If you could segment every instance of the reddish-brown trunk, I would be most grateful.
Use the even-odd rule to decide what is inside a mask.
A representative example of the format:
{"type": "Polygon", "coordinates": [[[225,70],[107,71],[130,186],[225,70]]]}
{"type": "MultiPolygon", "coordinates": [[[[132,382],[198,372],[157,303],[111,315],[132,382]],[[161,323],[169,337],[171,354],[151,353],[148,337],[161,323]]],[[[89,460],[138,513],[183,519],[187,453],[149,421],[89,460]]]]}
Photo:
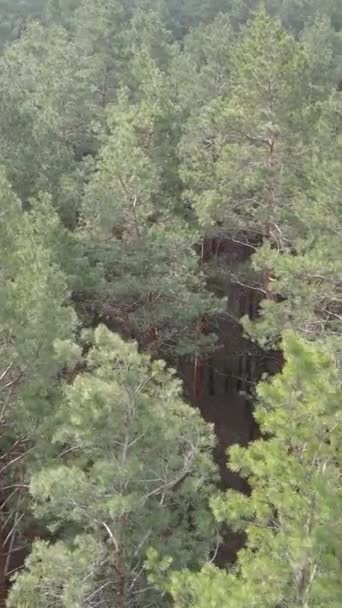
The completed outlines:
{"type": "MultiPolygon", "coordinates": [[[[194,361],[193,372],[193,391],[192,389],[194,403],[198,404],[205,375],[205,360],[201,356],[197,354],[194,361]]],[[[201,335],[208,335],[209,331],[208,320],[206,316],[203,316],[199,321],[197,325],[196,332],[196,336],[198,337],[201,335]]]]}
{"type": "Polygon", "coordinates": [[[198,404],[200,399],[201,393],[201,389],[203,385],[205,368],[204,361],[200,356],[196,356],[194,361],[193,372],[193,386],[192,391],[193,403],[198,404]]]}

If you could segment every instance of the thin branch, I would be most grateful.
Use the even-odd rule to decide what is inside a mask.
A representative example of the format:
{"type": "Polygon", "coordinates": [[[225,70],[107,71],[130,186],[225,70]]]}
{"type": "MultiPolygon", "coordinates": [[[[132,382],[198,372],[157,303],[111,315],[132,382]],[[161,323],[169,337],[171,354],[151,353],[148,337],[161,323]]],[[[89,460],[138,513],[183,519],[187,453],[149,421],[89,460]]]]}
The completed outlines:
{"type": "Polygon", "coordinates": [[[102,522],[102,524],[105,529],[113,542],[116,552],[119,552],[119,546],[117,541],[109,527],[105,522],[102,522]]]}
{"type": "Polygon", "coordinates": [[[0,382],[5,379],[5,378],[9,372],[12,368],[14,364],[14,362],[11,362],[8,367],[4,370],[0,376],[0,382]]]}

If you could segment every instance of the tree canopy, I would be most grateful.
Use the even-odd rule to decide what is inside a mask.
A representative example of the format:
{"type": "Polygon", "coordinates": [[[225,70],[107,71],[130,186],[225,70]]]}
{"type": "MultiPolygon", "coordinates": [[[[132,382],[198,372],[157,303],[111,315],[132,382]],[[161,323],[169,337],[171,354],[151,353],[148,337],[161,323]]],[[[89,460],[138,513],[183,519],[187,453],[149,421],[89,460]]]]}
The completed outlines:
{"type": "Polygon", "coordinates": [[[342,3],[338,0],[264,0],[65,0],[0,0],[0,525],[0,601],[16,608],[109,608],[230,606],[234,608],[340,607],[341,465],[341,257],[342,3]],[[228,445],[226,478],[239,479],[243,493],[231,488],[217,470],[221,420],[235,406],[254,420],[255,432],[246,445],[228,445]],[[231,560],[223,558],[222,546],[234,536],[240,543],[231,560]],[[278,356],[272,379],[265,360],[278,356]],[[200,382],[206,383],[203,399],[198,397],[200,382]],[[228,386],[235,385],[235,402],[228,386]]]}

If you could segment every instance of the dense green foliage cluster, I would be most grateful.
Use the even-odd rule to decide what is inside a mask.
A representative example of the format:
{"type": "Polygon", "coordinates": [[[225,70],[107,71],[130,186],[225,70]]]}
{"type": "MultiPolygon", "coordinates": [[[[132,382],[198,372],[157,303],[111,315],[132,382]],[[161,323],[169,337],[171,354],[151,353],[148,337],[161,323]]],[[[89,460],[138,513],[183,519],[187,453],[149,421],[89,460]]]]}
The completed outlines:
{"type": "Polygon", "coordinates": [[[124,608],[173,606],[181,608],[339,608],[341,604],[341,389],[342,183],[341,160],[342,5],[340,0],[265,0],[262,7],[257,0],[0,0],[0,545],[0,603],[14,571],[8,602],[14,608],[124,608]],[[284,349],[283,372],[259,385],[254,412],[262,436],[247,447],[232,446],[229,466],[251,485],[248,497],[231,490],[218,496],[213,430],[184,399],[181,384],[172,368],[205,356],[219,346],[212,322],[212,333],[200,331],[201,323],[225,310],[224,289],[209,289],[233,281],[250,286],[263,297],[257,319],[241,318],[245,334],[265,349],[284,349]],[[200,252],[202,242],[215,236],[245,242],[253,253],[245,264],[206,263],[200,252]],[[244,535],[245,543],[234,564],[220,570],[214,565],[223,525],[244,535]]]}

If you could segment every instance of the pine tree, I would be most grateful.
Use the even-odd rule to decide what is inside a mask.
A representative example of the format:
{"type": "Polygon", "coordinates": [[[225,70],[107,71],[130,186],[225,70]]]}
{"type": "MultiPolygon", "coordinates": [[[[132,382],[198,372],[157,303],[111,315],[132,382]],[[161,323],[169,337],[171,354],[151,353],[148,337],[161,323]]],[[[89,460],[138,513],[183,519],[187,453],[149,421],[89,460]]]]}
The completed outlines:
{"type": "Polygon", "coordinates": [[[271,233],[277,241],[277,225],[281,222],[282,232],[291,218],[291,203],[303,181],[300,170],[303,163],[303,153],[307,152],[308,132],[313,116],[307,109],[311,101],[309,88],[307,84],[307,60],[303,51],[277,21],[272,20],[264,11],[260,11],[246,28],[233,54],[232,61],[231,86],[228,95],[214,98],[194,120],[190,119],[181,147],[182,175],[201,222],[206,226],[219,222],[228,231],[246,230],[262,236],[271,233]]]}
{"type": "Polygon", "coordinates": [[[53,195],[55,205],[66,224],[73,226],[78,202],[73,190],[78,185],[80,168],[79,163],[85,153],[97,151],[97,125],[101,118],[101,111],[94,92],[94,76],[92,63],[87,62],[76,43],[69,40],[67,32],[62,27],[52,26],[48,28],[35,23],[27,29],[22,38],[8,48],[0,61],[0,101],[2,109],[0,121],[2,135],[0,145],[0,161],[6,167],[9,178],[21,200],[26,202],[30,196],[37,196],[41,189],[53,195]]]}
{"type": "Polygon", "coordinates": [[[229,94],[230,87],[231,55],[236,42],[236,37],[228,17],[224,14],[220,14],[210,24],[202,24],[192,30],[185,38],[181,49],[176,53],[171,66],[170,75],[177,93],[177,101],[183,110],[182,124],[183,128],[189,116],[201,111],[212,99],[229,94]]]}
{"type": "Polygon", "coordinates": [[[30,514],[27,486],[32,469],[47,456],[49,449],[50,422],[59,393],[58,376],[69,359],[58,348],[58,342],[71,338],[76,324],[76,318],[71,308],[67,306],[67,289],[65,278],[52,257],[49,242],[50,235],[57,229],[58,221],[47,200],[35,202],[31,212],[23,212],[19,201],[11,189],[2,170],[0,176],[1,215],[0,234],[1,265],[0,270],[0,333],[1,337],[0,360],[0,406],[1,418],[0,453],[1,473],[0,496],[1,546],[0,575],[0,598],[5,589],[6,579],[13,565],[12,559],[19,547],[26,545],[25,531],[30,514]],[[41,224],[45,230],[40,231],[41,224]]]}
{"type": "Polygon", "coordinates": [[[307,337],[330,343],[331,348],[338,354],[340,352],[341,320],[340,294],[341,260],[341,208],[339,200],[341,186],[340,157],[342,116],[339,95],[334,95],[322,104],[320,117],[316,125],[312,127],[312,134],[315,141],[311,157],[306,165],[307,187],[298,192],[295,202],[296,228],[289,243],[278,250],[265,244],[253,258],[253,266],[259,271],[267,264],[272,274],[272,292],[279,296],[262,303],[260,318],[255,324],[245,323],[250,334],[265,344],[272,345],[276,344],[283,329],[290,327],[307,337]]]}
{"type": "Polygon", "coordinates": [[[173,117],[177,121],[177,110],[169,97],[170,87],[168,79],[149,55],[142,54],[140,66],[145,70],[140,93],[140,100],[135,103],[130,102],[128,92],[123,92],[118,104],[112,108],[108,116],[109,135],[105,138],[95,172],[86,189],[82,205],[82,225],[79,233],[88,256],[102,278],[91,297],[101,304],[96,308],[101,317],[115,322],[120,319],[120,327],[125,326],[127,334],[137,338],[142,346],[165,356],[172,354],[190,354],[199,349],[213,346],[212,340],[196,336],[196,324],[203,315],[218,310],[222,304],[207,291],[204,276],[200,269],[195,247],[200,237],[195,228],[184,220],[185,213],[178,192],[179,184],[177,160],[174,154],[174,142],[177,138],[173,125],[173,117]]]}
{"type": "MultiPolygon", "coordinates": [[[[326,331],[335,336],[339,322],[338,301],[340,269],[336,252],[340,249],[338,230],[340,220],[336,197],[339,175],[334,157],[338,156],[341,118],[338,94],[330,97],[330,89],[326,80],[318,78],[309,47],[309,35],[321,35],[323,30],[319,24],[305,32],[305,45],[300,44],[262,10],[245,28],[233,54],[230,93],[214,99],[190,119],[181,145],[182,175],[188,190],[186,194],[192,202],[204,229],[212,233],[222,232],[238,240],[246,240],[257,248],[251,264],[240,268],[222,268],[221,272],[235,282],[252,285],[265,298],[261,308],[261,321],[256,324],[245,322],[245,329],[264,346],[277,345],[283,328],[289,327],[314,336],[326,331]]],[[[330,58],[327,50],[325,74],[329,81],[330,58]]]]}
{"type": "Polygon", "coordinates": [[[232,447],[230,451],[230,467],[248,480],[251,488],[250,496],[245,496],[231,490],[211,502],[217,519],[246,534],[246,547],[239,552],[236,564],[226,571],[207,565],[200,574],[186,572],[173,574],[166,587],[173,595],[176,606],[218,607],[224,605],[232,608],[319,607],[337,607],[341,604],[342,590],[340,579],[341,509],[340,471],[341,463],[341,390],[335,363],[327,352],[309,344],[289,332],[284,336],[284,351],[286,362],[283,372],[272,380],[261,385],[258,391],[259,403],[255,416],[266,438],[252,443],[248,448],[232,447]]]}
{"type": "Polygon", "coordinates": [[[85,360],[85,372],[77,377],[73,384],[65,387],[65,398],[57,413],[54,437],[55,457],[31,480],[31,492],[36,504],[36,515],[45,520],[60,541],[48,544],[37,542],[27,563],[27,570],[18,577],[11,595],[10,605],[18,606],[66,608],[86,606],[131,606],[160,605],[161,599],[146,581],[144,570],[144,556],[149,545],[154,544],[163,555],[171,556],[176,565],[196,567],[207,555],[215,536],[213,524],[208,507],[208,499],[215,475],[210,455],[213,440],[210,430],[197,412],[182,401],[180,384],[160,361],[153,362],[145,355],[139,355],[135,344],[126,343],[102,326],[95,331],[94,343],[85,360]]]}
{"type": "Polygon", "coordinates": [[[311,86],[317,91],[320,87],[323,93],[329,93],[338,83],[341,76],[342,32],[336,32],[329,17],[311,19],[306,25],[301,34],[301,40],[305,47],[309,62],[310,76],[311,86]]]}
{"type": "Polygon", "coordinates": [[[81,0],[80,5],[74,13],[73,26],[75,41],[89,64],[93,66],[95,77],[95,89],[99,104],[104,108],[108,102],[115,100],[117,89],[120,84],[120,79],[122,63],[126,59],[123,47],[123,33],[126,23],[123,3],[117,0],[81,0]]]}

